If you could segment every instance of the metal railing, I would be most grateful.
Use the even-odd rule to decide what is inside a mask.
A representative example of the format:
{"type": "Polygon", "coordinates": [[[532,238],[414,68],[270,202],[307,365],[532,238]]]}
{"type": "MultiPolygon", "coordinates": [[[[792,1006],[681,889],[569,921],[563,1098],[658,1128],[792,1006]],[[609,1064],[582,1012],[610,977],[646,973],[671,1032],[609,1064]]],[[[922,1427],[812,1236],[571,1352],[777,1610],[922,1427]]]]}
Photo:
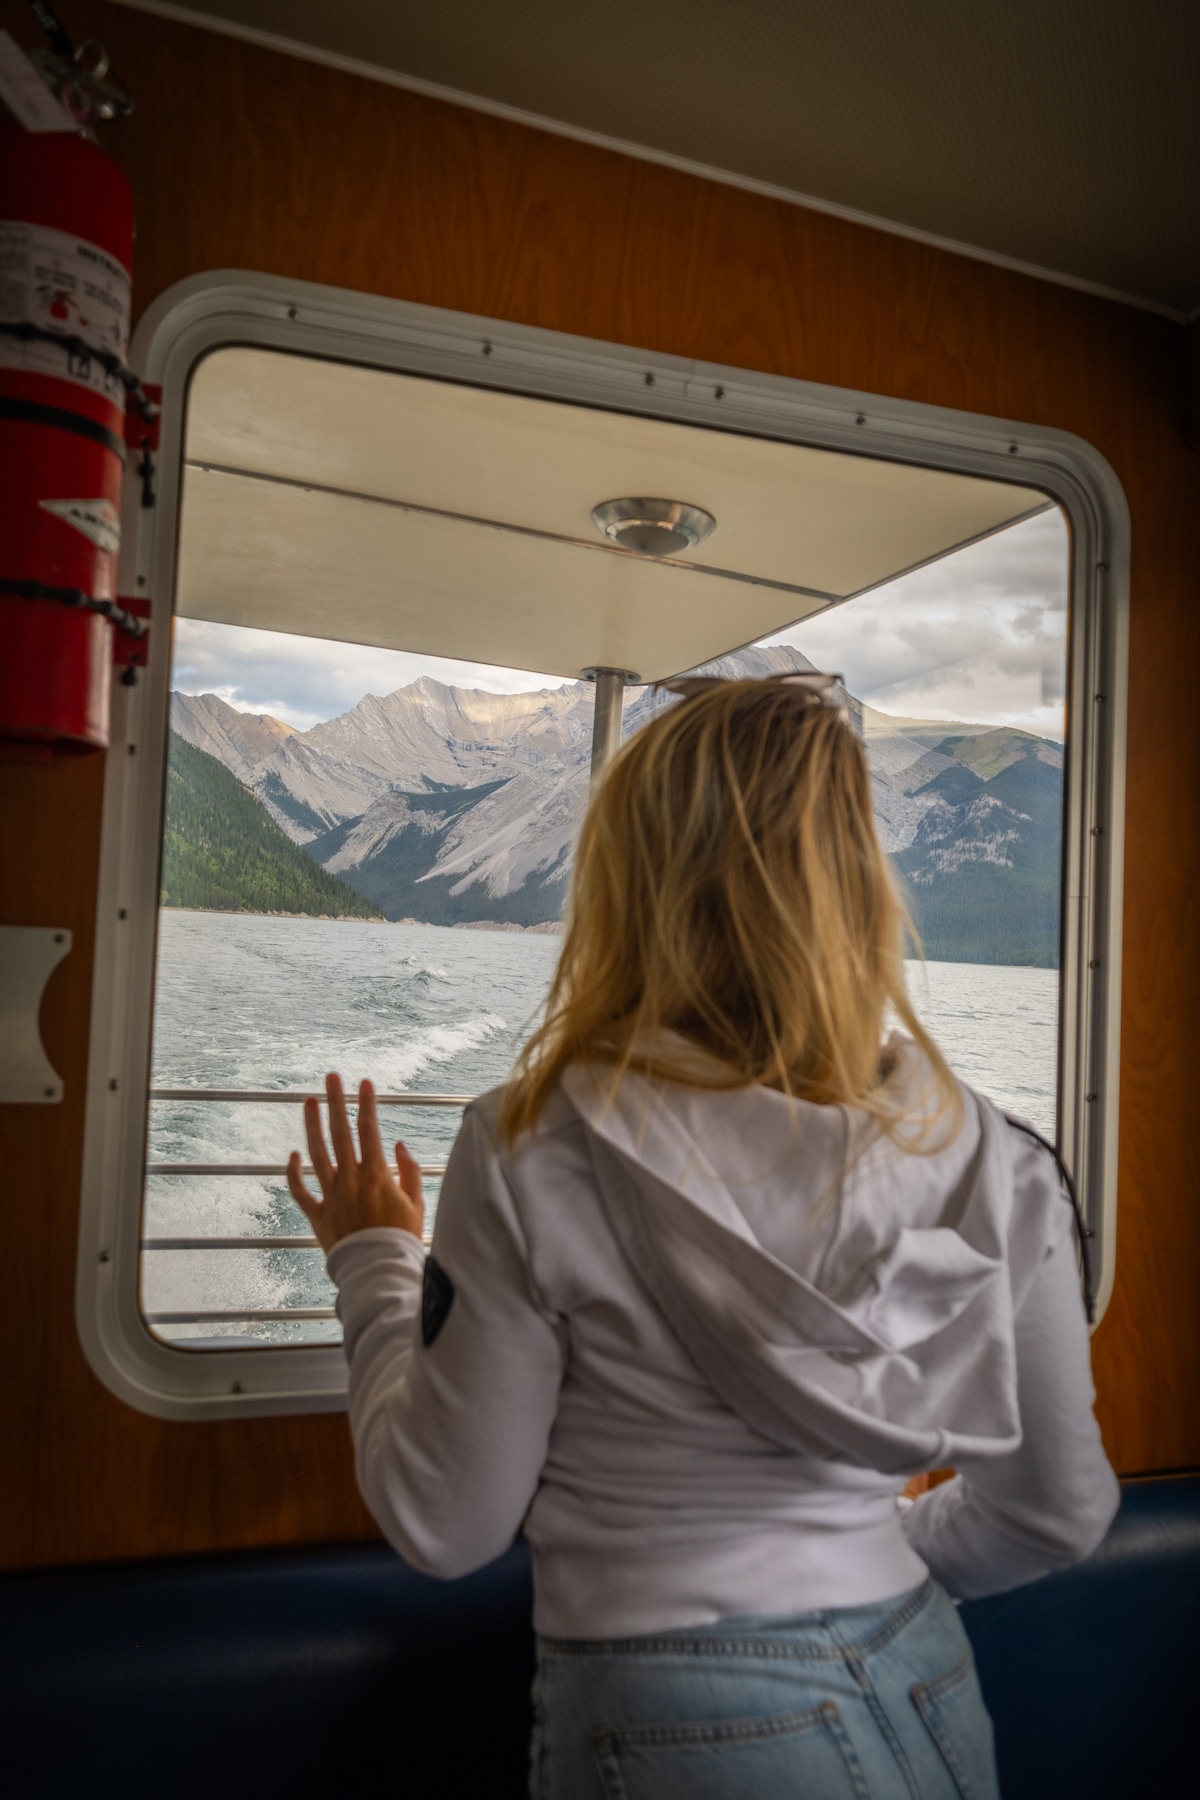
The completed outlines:
{"type": "MultiPolygon", "coordinates": [[[[218,1250],[319,1250],[317,1237],[309,1235],[205,1235],[201,1236],[145,1236],[139,1241],[142,1252],[218,1250]]],[[[153,1325],[246,1322],[303,1322],[332,1320],[337,1316],[333,1307],[206,1309],[146,1312],[146,1322],[153,1325]]],[[[301,1104],[310,1098],[327,1105],[327,1096],[319,1091],[192,1088],[150,1088],[148,1097],[153,1101],[255,1104],[301,1104]]],[[[285,1163],[217,1163],[147,1162],[146,1175],[185,1176],[284,1176],[288,1167],[285,1163]]],[[[476,1096],[466,1095],[398,1093],[376,1095],[377,1107],[466,1107],[476,1096]]],[[[446,1164],[421,1164],[423,1175],[442,1176],[446,1164]]],[[[313,1175],[312,1165],[303,1165],[302,1174],[313,1175]]],[[[357,1103],[348,1095],[349,1106],[357,1103]]]]}
{"type": "MultiPolygon", "coordinates": [[[[258,1104],[300,1104],[310,1098],[327,1105],[327,1097],[322,1090],[282,1090],[216,1089],[191,1087],[187,1088],[153,1088],[149,1090],[149,1099],[155,1100],[249,1103],[258,1104]]],[[[470,1104],[478,1095],[463,1095],[398,1093],[375,1095],[378,1106],[424,1107],[455,1107],[470,1104]]],[[[358,1105],[353,1096],[347,1096],[347,1105],[358,1105]]]]}
{"type": "Polygon", "coordinates": [[[191,1310],[167,1312],[148,1312],[143,1315],[148,1324],[186,1324],[271,1321],[300,1322],[335,1319],[336,1315],[334,1307],[321,1308],[282,1308],[215,1310],[191,1310]]]}

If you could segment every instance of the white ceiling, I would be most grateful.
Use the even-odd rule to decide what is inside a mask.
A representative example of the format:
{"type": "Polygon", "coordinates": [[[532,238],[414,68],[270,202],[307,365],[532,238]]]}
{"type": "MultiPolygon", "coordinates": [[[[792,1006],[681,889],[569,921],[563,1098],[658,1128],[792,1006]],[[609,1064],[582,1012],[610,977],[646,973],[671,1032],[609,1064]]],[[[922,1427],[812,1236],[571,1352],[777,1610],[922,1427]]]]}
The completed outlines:
{"type": "Polygon", "coordinates": [[[185,616],[575,676],[589,666],[619,667],[653,680],[696,665],[1025,516],[1046,503],[1034,490],[696,427],[266,351],[237,348],[212,354],[197,370],[190,391],[178,606],[185,616]],[[662,560],[612,549],[589,517],[597,502],[626,495],[686,500],[714,514],[718,528],[693,554],[662,560]]]}

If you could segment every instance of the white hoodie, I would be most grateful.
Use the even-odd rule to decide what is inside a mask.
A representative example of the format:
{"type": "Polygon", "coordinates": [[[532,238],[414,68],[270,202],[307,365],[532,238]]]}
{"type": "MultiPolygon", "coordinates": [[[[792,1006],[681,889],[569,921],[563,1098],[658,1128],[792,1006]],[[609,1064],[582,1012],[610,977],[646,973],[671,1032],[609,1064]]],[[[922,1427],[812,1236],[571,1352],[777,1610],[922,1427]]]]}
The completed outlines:
{"type": "MultiPolygon", "coordinates": [[[[1119,1493],[1099,1440],[1070,1219],[1051,1158],[965,1087],[963,1128],[933,1154],[904,1148],[846,1109],[815,1106],[760,1087],[719,1094],[627,1077],[613,1095],[610,1071],[572,1068],[535,1131],[510,1152],[494,1136],[500,1090],[469,1107],[442,1186],[422,1333],[423,1248],[406,1232],[377,1228],[345,1238],[329,1256],[350,1367],[350,1408],[361,1489],[390,1542],[418,1569],[457,1576],[501,1553],[524,1523],[535,1561],[535,1626],[549,1636],[606,1639],[748,1615],[783,1615],[887,1600],[932,1574],[962,1598],[1011,1587],[1089,1554],[1111,1523],[1119,1493]],[[911,1473],[952,1464],[961,1474],[904,1510],[897,1498],[911,1473]]],[[[894,1036],[889,1088],[918,1118],[931,1084],[919,1050],[894,1036]]]]}

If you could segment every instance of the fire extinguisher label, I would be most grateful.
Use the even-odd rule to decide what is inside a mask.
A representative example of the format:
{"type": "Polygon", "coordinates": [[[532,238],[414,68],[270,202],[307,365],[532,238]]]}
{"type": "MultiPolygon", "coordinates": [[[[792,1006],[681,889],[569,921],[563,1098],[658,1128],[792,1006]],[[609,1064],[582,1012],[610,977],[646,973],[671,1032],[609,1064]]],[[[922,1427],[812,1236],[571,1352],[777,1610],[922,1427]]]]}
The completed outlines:
{"type": "MultiPolygon", "coordinates": [[[[130,312],[130,277],[122,265],[101,248],[57,230],[22,222],[0,222],[0,321],[14,325],[28,321],[44,329],[81,340],[85,346],[126,358],[130,312]]],[[[85,351],[42,339],[24,340],[0,333],[0,367],[17,368],[70,380],[105,396],[124,411],[124,391],[118,377],[85,351]]]]}
{"type": "Polygon", "coordinates": [[[103,551],[116,555],[120,547],[120,522],[117,508],[110,500],[102,499],[42,500],[39,504],[42,509],[58,517],[81,533],[103,551]]]}

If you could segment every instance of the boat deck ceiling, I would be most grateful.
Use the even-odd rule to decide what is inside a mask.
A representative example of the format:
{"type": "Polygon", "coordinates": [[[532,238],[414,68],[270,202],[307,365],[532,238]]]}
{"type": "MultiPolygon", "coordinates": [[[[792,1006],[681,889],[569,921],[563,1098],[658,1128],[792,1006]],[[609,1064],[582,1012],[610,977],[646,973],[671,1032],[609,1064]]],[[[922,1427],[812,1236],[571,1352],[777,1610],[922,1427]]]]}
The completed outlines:
{"type": "Polygon", "coordinates": [[[651,681],[688,668],[873,587],[1046,507],[1045,496],[1029,488],[655,419],[250,348],[230,348],[206,358],[194,375],[189,402],[177,610],[193,618],[575,676],[591,666],[623,668],[651,681]],[[684,500],[713,514],[717,528],[693,552],[663,559],[609,546],[591,520],[594,505],[623,495],[684,500]]]}

